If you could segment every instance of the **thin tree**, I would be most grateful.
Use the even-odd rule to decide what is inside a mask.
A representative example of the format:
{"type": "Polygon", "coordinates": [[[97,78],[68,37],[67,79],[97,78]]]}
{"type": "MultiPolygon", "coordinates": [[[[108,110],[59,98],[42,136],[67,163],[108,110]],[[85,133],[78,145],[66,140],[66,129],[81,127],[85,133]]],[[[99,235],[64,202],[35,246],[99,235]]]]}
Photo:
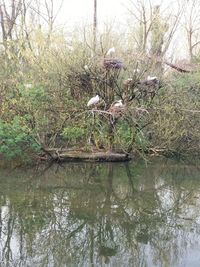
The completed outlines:
{"type": "Polygon", "coordinates": [[[96,48],[97,30],[97,0],[94,0],[94,9],[93,24],[93,47],[95,53],[96,48]]]}
{"type": "Polygon", "coordinates": [[[7,41],[13,39],[14,30],[15,28],[17,19],[20,14],[22,7],[22,1],[20,0],[19,1],[13,0],[6,2],[4,0],[0,0],[0,25],[2,37],[3,44],[6,48],[7,44],[7,41]]]}
{"type": "Polygon", "coordinates": [[[139,0],[135,1],[131,0],[130,1],[131,6],[127,8],[129,13],[131,16],[131,25],[134,21],[134,28],[132,34],[137,52],[146,56],[150,54],[152,57],[163,58],[168,50],[169,47],[172,42],[183,12],[183,8],[177,2],[175,7],[173,9],[173,5],[171,3],[166,6],[166,2],[161,1],[160,5],[154,6],[152,0],[139,0]]]}
{"type": "Polygon", "coordinates": [[[191,62],[195,61],[195,58],[198,54],[200,50],[200,12],[200,5],[199,1],[195,0],[190,0],[192,1],[186,1],[186,10],[184,16],[184,29],[186,33],[187,37],[187,45],[188,53],[190,61],[191,62]]]}

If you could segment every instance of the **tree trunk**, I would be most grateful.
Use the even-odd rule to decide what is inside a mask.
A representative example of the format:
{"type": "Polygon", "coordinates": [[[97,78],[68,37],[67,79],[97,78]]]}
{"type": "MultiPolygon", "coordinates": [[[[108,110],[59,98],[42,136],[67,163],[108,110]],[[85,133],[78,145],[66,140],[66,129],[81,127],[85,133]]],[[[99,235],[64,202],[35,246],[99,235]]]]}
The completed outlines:
{"type": "Polygon", "coordinates": [[[96,48],[96,42],[97,28],[97,0],[94,0],[94,10],[93,25],[93,48],[95,54],[96,48]]]}

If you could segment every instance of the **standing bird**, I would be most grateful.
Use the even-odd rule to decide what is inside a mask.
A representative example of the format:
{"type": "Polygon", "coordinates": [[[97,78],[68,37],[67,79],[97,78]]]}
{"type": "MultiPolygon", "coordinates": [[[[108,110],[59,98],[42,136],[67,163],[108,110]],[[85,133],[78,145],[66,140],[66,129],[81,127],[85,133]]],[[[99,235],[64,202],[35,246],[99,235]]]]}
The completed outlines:
{"type": "Polygon", "coordinates": [[[115,107],[122,107],[123,105],[122,100],[120,100],[116,101],[113,105],[115,107]]]}
{"type": "Polygon", "coordinates": [[[147,81],[153,81],[159,79],[155,76],[148,76],[147,79],[147,81]]]}
{"type": "Polygon", "coordinates": [[[87,105],[88,107],[92,105],[96,105],[99,101],[100,100],[99,95],[95,95],[97,96],[91,98],[88,102],[87,105]]]}

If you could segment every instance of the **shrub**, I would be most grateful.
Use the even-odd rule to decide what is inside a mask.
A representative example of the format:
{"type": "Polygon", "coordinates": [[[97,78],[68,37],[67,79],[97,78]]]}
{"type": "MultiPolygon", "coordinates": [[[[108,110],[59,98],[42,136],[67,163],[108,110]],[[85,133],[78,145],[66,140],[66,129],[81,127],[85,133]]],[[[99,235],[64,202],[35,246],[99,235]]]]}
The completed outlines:
{"type": "Polygon", "coordinates": [[[85,134],[86,134],[85,129],[84,129],[80,127],[65,127],[62,133],[62,137],[63,136],[65,140],[67,140],[70,145],[73,145],[82,140],[84,140],[85,134]]]}
{"type": "Polygon", "coordinates": [[[13,121],[7,122],[0,120],[0,152],[5,158],[10,160],[13,159],[20,159],[24,161],[30,160],[31,154],[37,152],[39,152],[40,148],[40,145],[35,141],[33,137],[29,132],[29,130],[24,123],[24,119],[17,116],[12,120],[13,121]]]}

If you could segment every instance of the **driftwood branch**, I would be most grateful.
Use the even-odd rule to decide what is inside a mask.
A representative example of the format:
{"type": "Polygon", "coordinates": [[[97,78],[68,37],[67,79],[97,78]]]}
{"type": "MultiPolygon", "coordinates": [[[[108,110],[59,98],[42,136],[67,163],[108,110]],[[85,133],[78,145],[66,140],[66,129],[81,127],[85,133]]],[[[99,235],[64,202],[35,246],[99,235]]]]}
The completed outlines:
{"type": "Polygon", "coordinates": [[[193,71],[191,70],[187,70],[182,67],[176,65],[172,63],[170,63],[165,61],[164,63],[174,69],[175,69],[180,72],[185,73],[189,73],[193,71]]]}

